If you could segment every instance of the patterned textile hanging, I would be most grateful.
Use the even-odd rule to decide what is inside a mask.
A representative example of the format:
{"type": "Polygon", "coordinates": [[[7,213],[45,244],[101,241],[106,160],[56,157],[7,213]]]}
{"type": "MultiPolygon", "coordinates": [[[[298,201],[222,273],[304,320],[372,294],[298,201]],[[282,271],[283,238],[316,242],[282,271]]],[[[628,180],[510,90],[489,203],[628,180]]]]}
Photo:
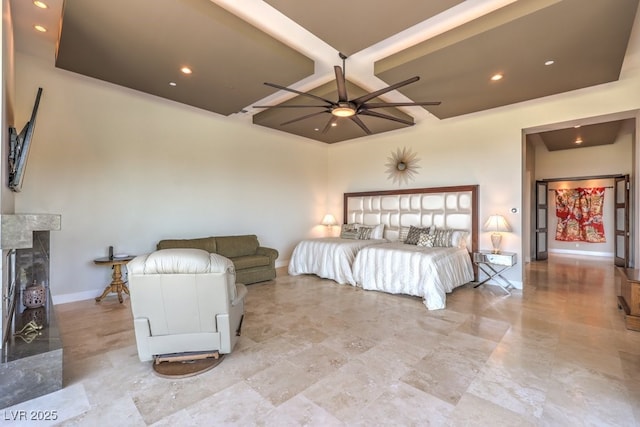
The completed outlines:
{"type": "Polygon", "coordinates": [[[602,243],[606,242],[602,217],[604,201],[605,187],[594,187],[592,188],[586,188],[564,189],[555,190],[556,210],[556,214],[558,221],[556,231],[556,240],[561,241],[578,241],[594,243],[602,243]]]}

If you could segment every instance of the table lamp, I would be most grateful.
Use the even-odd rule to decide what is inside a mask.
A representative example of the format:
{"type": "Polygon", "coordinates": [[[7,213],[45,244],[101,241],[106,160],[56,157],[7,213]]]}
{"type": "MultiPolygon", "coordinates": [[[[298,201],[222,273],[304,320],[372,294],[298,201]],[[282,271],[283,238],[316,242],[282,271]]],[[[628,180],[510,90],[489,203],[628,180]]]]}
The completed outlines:
{"type": "Polygon", "coordinates": [[[326,214],[323,219],[322,218],[321,224],[326,226],[329,228],[335,225],[337,225],[337,222],[335,218],[332,214],[326,214]]]}
{"type": "Polygon", "coordinates": [[[493,248],[492,253],[500,254],[500,246],[502,238],[501,232],[508,232],[512,231],[511,228],[504,217],[501,215],[496,214],[490,216],[487,220],[484,225],[484,231],[489,231],[493,232],[491,235],[491,240],[493,248]]]}

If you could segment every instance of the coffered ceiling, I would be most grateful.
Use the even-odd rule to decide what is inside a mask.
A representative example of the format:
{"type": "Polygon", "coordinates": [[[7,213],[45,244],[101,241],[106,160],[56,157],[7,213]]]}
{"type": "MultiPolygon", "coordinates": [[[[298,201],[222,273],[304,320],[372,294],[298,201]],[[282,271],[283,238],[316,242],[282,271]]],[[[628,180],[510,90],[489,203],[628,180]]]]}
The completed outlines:
{"type": "MultiPolygon", "coordinates": [[[[269,82],[336,101],[338,97],[333,66],[343,65],[339,52],[348,56],[344,63],[349,99],[419,75],[420,80],[371,100],[378,102],[441,101],[439,106],[405,107],[379,111],[425,127],[433,120],[441,120],[617,80],[621,72],[639,0],[452,0],[426,1],[404,0],[333,0],[311,1],[271,0],[165,0],[143,1],[119,0],[64,0],[44,0],[50,8],[40,10],[27,0],[11,0],[16,49],[53,59],[56,67],[220,114],[235,120],[250,120],[255,124],[329,143],[367,136],[350,118],[341,118],[323,134],[330,112],[285,125],[281,123],[325,109],[320,107],[266,109],[253,106],[289,104],[314,104],[314,99],[262,84],[269,82]],[[33,32],[32,25],[40,23],[49,28],[45,34],[33,32]],[[182,66],[191,67],[192,75],[179,72],[182,66]],[[496,74],[503,76],[499,81],[490,80],[496,74]]],[[[396,131],[408,125],[375,117],[358,116],[373,133],[396,131]]]]}

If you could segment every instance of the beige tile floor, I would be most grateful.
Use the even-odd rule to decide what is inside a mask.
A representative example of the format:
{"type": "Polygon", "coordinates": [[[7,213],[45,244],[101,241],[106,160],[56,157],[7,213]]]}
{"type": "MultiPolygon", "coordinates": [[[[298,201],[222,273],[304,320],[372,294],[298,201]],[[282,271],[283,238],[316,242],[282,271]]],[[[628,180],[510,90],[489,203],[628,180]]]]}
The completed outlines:
{"type": "Polygon", "coordinates": [[[150,363],[142,363],[137,359],[128,298],[120,305],[114,295],[97,304],[92,300],[56,306],[65,348],[65,386],[61,391],[2,410],[56,410],[59,425],[169,426],[232,425],[296,426],[390,425],[501,426],[640,426],[640,332],[627,331],[617,304],[619,281],[611,261],[555,257],[546,262],[527,265],[525,290],[506,297],[497,286],[460,287],[447,297],[447,309],[429,312],[418,298],[366,291],[310,276],[292,277],[283,274],[274,281],[249,286],[243,334],[236,349],[215,369],[190,379],[170,380],[153,375],[150,363]]]}

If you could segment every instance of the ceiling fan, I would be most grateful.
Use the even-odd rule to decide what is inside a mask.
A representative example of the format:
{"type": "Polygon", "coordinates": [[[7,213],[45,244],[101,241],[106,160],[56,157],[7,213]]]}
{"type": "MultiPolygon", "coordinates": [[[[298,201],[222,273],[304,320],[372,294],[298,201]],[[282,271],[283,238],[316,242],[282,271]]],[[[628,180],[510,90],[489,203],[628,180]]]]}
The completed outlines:
{"type": "Polygon", "coordinates": [[[281,123],[282,126],[313,117],[329,113],[331,117],[321,132],[326,133],[341,118],[348,118],[356,124],[368,135],[373,133],[359,117],[361,115],[375,117],[402,123],[411,126],[413,122],[375,111],[375,109],[389,107],[414,106],[440,105],[441,102],[428,101],[420,102],[367,102],[381,95],[417,81],[421,78],[416,76],[376,91],[374,91],[354,99],[349,99],[346,87],[345,70],[345,61],[347,57],[343,53],[338,53],[343,62],[343,67],[334,66],[338,97],[338,101],[332,101],[328,99],[273,83],[265,82],[264,85],[291,92],[323,102],[323,105],[290,105],[254,106],[254,108],[323,108],[323,110],[315,112],[281,123]]]}

